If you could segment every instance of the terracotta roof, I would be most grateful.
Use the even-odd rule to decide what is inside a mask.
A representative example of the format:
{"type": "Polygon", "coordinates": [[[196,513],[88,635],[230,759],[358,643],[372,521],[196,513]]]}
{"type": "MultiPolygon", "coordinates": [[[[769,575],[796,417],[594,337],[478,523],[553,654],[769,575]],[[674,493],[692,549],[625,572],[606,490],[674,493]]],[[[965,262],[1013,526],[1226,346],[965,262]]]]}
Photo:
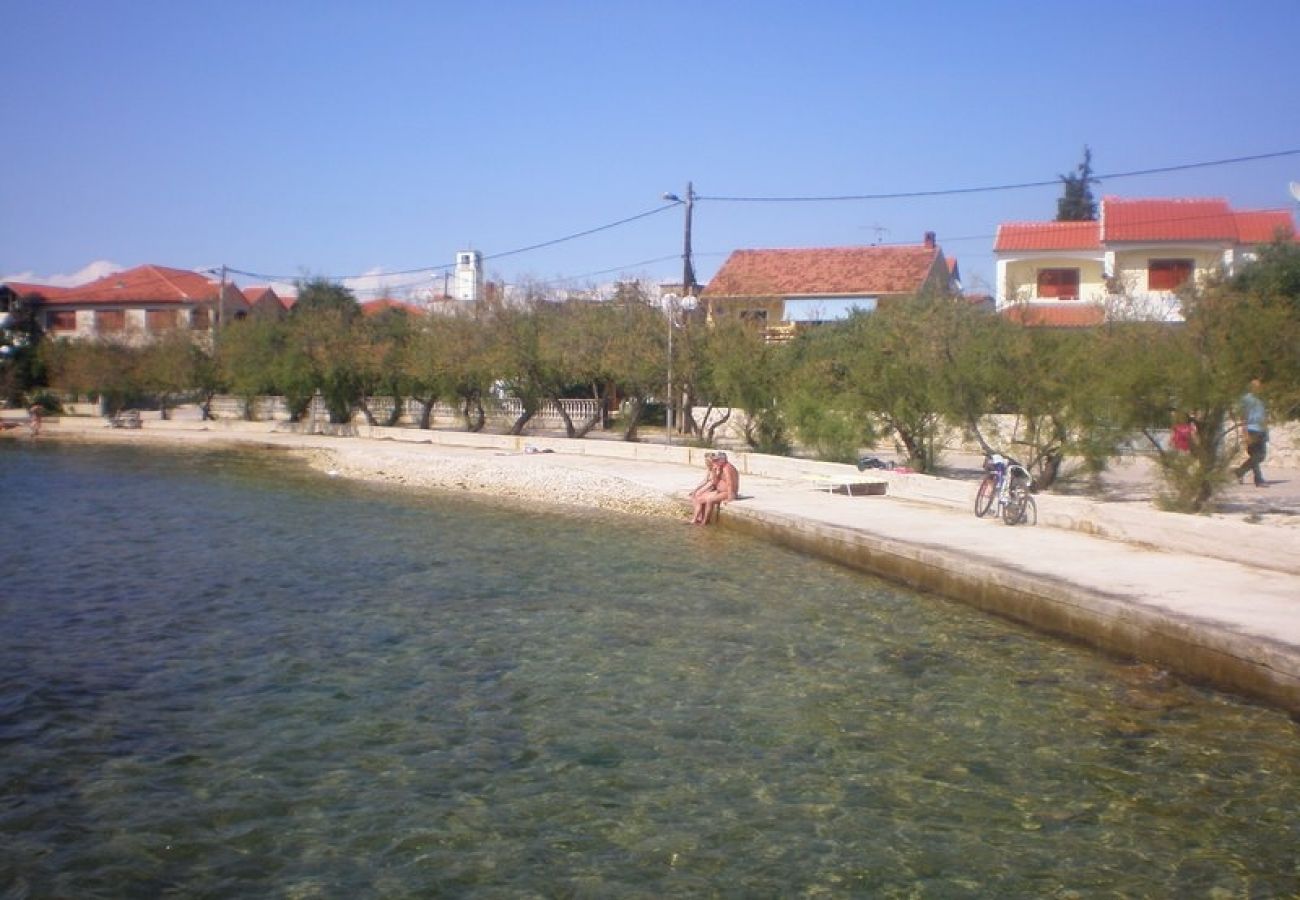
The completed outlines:
{"type": "Polygon", "coordinates": [[[1105,309],[1101,304],[1072,302],[1056,304],[1014,304],[1003,309],[1001,313],[1007,320],[1029,327],[1089,327],[1102,324],[1105,317],[1105,309]]]}
{"type": "Polygon", "coordinates": [[[1101,205],[1102,238],[1106,242],[1187,241],[1237,242],[1236,218],[1226,201],[1218,198],[1202,199],[1193,198],[1175,199],[1126,199],[1106,196],[1101,205]]]}
{"type": "Polygon", "coordinates": [[[1286,210],[1261,210],[1234,213],[1239,242],[1253,244],[1268,243],[1276,239],[1279,231],[1292,240],[1297,240],[1296,229],[1290,212],[1286,210]]]}
{"type": "Polygon", "coordinates": [[[273,300],[278,304],[280,299],[272,287],[266,286],[252,286],[241,289],[249,305],[255,305],[270,295],[273,300]]]}
{"type": "Polygon", "coordinates": [[[8,288],[15,294],[19,296],[34,294],[42,296],[48,299],[55,297],[70,289],[64,287],[12,281],[3,282],[3,286],[8,288]]]}
{"type": "Polygon", "coordinates": [[[999,226],[994,251],[1100,250],[1100,227],[1097,221],[1053,222],[1021,222],[1005,223],[999,226]]]}
{"type": "Polygon", "coordinates": [[[941,253],[936,247],[914,246],[741,250],[733,252],[702,293],[706,296],[768,296],[905,294],[920,291],[941,253]]]}
{"type": "MultiPolygon", "coordinates": [[[[179,303],[216,300],[218,291],[218,282],[194,271],[151,265],[143,265],[127,270],[109,275],[80,286],[64,290],[56,297],[47,298],[53,303],[64,304],[123,303],[179,303]]],[[[226,301],[243,301],[243,296],[234,284],[227,283],[226,301]]]]}
{"type": "Polygon", "coordinates": [[[388,310],[400,310],[409,314],[423,314],[424,310],[413,304],[391,298],[378,298],[361,304],[361,311],[368,316],[372,316],[388,310]]]}
{"type": "Polygon", "coordinates": [[[1207,242],[1228,244],[1253,244],[1272,241],[1279,227],[1292,236],[1296,234],[1290,211],[1285,210],[1233,211],[1225,200],[1216,198],[1132,199],[1106,196],[1100,204],[1101,217],[1099,222],[1013,222],[1000,225],[993,251],[1081,251],[1098,250],[1105,244],[1122,243],[1207,242]]]}

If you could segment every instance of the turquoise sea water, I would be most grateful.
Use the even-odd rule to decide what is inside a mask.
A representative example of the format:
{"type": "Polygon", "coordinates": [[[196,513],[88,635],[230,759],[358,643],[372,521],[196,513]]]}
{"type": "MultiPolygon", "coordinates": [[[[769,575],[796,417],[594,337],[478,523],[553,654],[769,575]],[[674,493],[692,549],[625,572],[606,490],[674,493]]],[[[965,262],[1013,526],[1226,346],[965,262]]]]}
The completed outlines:
{"type": "Polygon", "coordinates": [[[797,896],[1280,897],[1300,891],[1300,728],[1285,716],[1035,635],[942,599],[921,595],[725,532],[618,516],[526,511],[451,495],[415,496],[323,478],[286,459],[261,453],[167,452],[6,442],[0,448],[5,536],[0,588],[0,897],[793,897],[797,896]]]}

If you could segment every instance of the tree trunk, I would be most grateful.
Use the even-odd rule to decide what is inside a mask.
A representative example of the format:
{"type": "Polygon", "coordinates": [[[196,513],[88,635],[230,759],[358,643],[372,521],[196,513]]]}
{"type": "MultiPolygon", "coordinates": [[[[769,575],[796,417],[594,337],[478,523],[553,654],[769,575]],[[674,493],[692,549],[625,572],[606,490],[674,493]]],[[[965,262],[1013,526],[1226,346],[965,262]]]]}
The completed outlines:
{"type": "Polygon", "coordinates": [[[431,427],[432,412],[436,397],[427,399],[421,398],[416,398],[421,407],[421,412],[417,428],[428,431],[431,427]]]}
{"type": "Polygon", "coordinates": [[[465,400],[462,411],[463,417],[465,422],[466,430],[472,433],[477,433],[483,430],[486,420],[486,414],[480,398],[476,396],[467,396],[465,400]]]}
{"type": "Polygon", "coordinates": [[[623,440],[629,442],[636,442],[637,434],[645,403],[644,398],[639,397],[629,398],[629,411],[626,417],[626,423],[623,434],[623,440]]]}

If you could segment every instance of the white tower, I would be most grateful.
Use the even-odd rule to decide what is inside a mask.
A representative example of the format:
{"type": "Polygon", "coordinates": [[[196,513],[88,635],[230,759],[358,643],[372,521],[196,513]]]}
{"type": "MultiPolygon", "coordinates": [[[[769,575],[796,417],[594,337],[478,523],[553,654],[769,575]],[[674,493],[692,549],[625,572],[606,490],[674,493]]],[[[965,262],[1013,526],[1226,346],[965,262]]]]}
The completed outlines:
{"type": "Polygon", "coordinates": [[[482,253],[478,251],[458,251],[455,271],[454,290],[453,296],[458,302],[467,303],[473,303],[478,301],[482,292],[483,275],[482,270],[482,253]]]}

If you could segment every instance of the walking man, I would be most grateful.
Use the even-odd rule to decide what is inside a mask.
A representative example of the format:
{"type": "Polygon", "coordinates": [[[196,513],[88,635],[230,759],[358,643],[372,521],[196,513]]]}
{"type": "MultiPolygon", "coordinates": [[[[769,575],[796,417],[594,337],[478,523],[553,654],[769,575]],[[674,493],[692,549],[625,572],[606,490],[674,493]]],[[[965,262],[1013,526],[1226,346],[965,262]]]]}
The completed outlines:
{"type": "Polygon", "coordinates": [[[1266,406],[1257,395],[1261,388],[1261,378],[1255,377],[1250,380],[1250,389],[1242,398],[1240,402],[1243,419],[1243,429],[1247,459],[1233,471],[1241,484],[1247,471],[1252,472],[1255,487],[1260,488],[1269,486],[1261,471],[1261,464],[1266,457],[1268,438],[1266,406]]]}

